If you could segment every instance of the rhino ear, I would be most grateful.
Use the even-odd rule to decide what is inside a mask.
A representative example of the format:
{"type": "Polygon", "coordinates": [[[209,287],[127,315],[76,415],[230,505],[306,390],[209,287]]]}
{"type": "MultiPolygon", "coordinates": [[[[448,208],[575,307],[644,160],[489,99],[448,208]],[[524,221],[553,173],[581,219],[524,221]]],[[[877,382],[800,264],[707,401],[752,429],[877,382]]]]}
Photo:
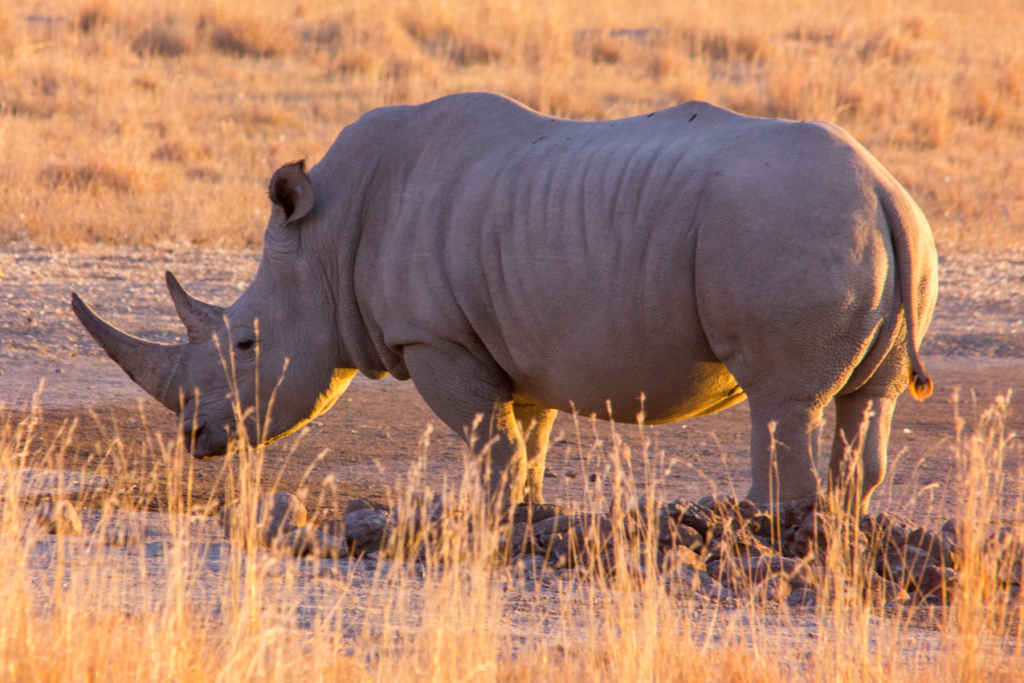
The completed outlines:
{"type": "Polygon", "coordinates": [[[286,223],[291,223],[302,218],[313,208],[314,200],[313,188],[310,180],[306,174],[304,159],[296,162],[283,166],[275,172],[270,182],[269,190],[270,200],[284,211],[286,223]]]}

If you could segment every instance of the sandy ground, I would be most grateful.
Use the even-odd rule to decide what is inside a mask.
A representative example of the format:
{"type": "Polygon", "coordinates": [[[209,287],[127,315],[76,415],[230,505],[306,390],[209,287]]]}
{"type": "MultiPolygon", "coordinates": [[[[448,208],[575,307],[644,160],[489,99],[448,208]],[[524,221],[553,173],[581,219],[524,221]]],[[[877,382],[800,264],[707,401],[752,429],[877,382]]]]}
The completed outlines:
{"type": "MultiPolygon", "coordinates": [[[[73,290],[111,322],[134,335],[160,342],[184,341],[184,333],[163,284],[163,271],[171,269],[194,296],[226,306],[245,288],[258,267],[259,253],[167,248],[50,251],[16,246],[0,252],[0,399],[12,421],[19,419],[37,391],[43,414],[38,443],[46,443],[64,422],[77,418],[76,436],[68,450],[66,468],[75,469],[103,454],[112,435],[120,435],[139,472],[148,472],[142,446],[150,430],[172,435],[175,418],[129,380],[86,334],[68,307],[73,290]]],[[[959,410],[969,424],[998,395],[1024,388],[1024,254],[967,254],[941,258],[939,304],[922,353],[937,388],[932,398],[920,405],[904,394],[897,407],[890,450],[892,469],[873,502],[873,508],[910,512],[922,522],[937,524],[955,512],[953,396],[959,388],[959,410]]],[[[360,496],[383,498],[400,480],[421,448],[425,427],[434,425],[428,452],[427,482],[435,487],[461,476],[463,445],[428,409],[410,382],[358,378],[334,408],[299,437],[285,439],[268,447],[268,482],[279,477],[279,488],[295,491],[305,470],[323,453],[309,480],[314,498],[323,479],[331,474],[337,483],[323,505],[360,496]]],[[[716,415],[642,430],[648,445],[646,458],[636,425],[616,427],[630,448],[636,477],[658,476],[663,497],[695,499],[714,491],[744,493],[749,483],[748,459],[749,409],[745,403],[716,415]]],[[[579,507],[591,476],[607,470],[611,427],[560,415],[555,427],[545,491],[548,501],[579,507]]],[[[221,466],[218,461],[198,461],[195,466],[198,499],[214,495],[221,466]]],[[[1020,443],[1010,442],[1006,470],[1015,474],[1022,465],[1020,443]]],[[[1022,412],[1011,403],[1008,431],[1022,431],[1022,412]]],[[[1009,517],[1017,499],[1008,493],[1004,509],[1009,517]]]]}

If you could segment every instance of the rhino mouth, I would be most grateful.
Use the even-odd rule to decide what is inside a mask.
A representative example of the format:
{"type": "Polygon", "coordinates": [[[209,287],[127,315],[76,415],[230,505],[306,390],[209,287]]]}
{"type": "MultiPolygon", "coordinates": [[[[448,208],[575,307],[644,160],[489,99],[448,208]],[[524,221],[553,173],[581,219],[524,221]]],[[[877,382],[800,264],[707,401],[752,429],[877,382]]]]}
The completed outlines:
{"type": "Polygon", "coordinates": [[[197,425],[187,424],[183,429],[183,435],[186,446],[190,446],[194,458],[203,460],[226,455],[229,441],[231,436],[227,429],[218,430],[210,428],[200,420],[197,425]]]}

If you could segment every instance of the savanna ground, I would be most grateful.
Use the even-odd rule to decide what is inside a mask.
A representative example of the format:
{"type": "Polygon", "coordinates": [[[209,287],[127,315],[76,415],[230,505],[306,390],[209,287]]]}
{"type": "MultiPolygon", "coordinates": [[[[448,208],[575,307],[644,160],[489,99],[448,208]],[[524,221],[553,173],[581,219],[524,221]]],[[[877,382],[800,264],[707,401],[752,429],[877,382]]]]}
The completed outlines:
{"type": "MultiPolygon", "coordinates": [[[[940,302],[922,353],[938,390],[925,404],[900,400],[890,449],[894,465],[871,510],[901,511],[936,529],[948,517],[981,516],[985,524],[1022,525],[1020,443],[969,439],[994,397],[1024,388],[1024,10],[1016,0],[870,2],[477,2],[282,2],[249,7],[239,2],[36,2],[13,0],[0,7],[0,396],[4,411],[3,466],[102,474],[110,484],[101,495],[66,488],[71,501],[109,517],[110,510],[153,510],[143,523],[169,548],[193,548],[217,535],[203,514],[246,489],[304,491],[312,515],[331,518],[351,497],[399,498],[430,421],[435,423],[418,486],[458,488],[465,449],[429,412],[409,382],[357,380],[334,409],[302,435],[267,447],[261,477],[216,463],[174,458],[174,420],[126,378],[87,337],[67,307],[74,289],[112,323],[149,340],[174,341],[183,335],[161,281],[170,268],[195,295],[222,305],[233,300],[254,274],[267,215],[266,183],[276,166],[300,157],[316,162],[342,127],[370,108],[469,90],[499,91],[552,115],[592,119],[629,116],[697,98],[749,114],[835,121],[849,130],[909,189],[932,223],[940,253],[940,302]],[[964,488],[981,463],[993,471],[980,492],[964,488]],[[40,413],[27,410],[41,379],[40,413]],[[954,410],[967,422],[958,441],[954,410]]],[[[439,575],[384,581],[399,569],[321,568],[224,548],[224,579],[211,579],[186,553],[51,545],[56,562],[42,562],[10,505],[4,504],[3,541],[0,640],[5,679],[328,679],[541,680],[569,676],[625,680],[1012,679],[1024,666],[1019,635],[981,563],[961,569],[963,596],[925,624],[907,611],[862,604],[850,590],[828,606],[802,612],[724,607],[700,610],[641,585],[602,580],[576,593],[556,583],[540,591],[509,590],[478,562],[464,561],[464,582],[439,575]],[[215,615],[190,592],[227,594],[215,615]]],[[[746,491],[748,412],[742,405],[715,416],[657,428],[611,427],[559,416],[545,485],[548,499],[578,509],[615,497],[614,463],[630,462],[636,481],[656,480],[661,500],[746,491]]],[[[1020,432],[1020,411],[1011,399],[1003,427],[1020,432]]]]}

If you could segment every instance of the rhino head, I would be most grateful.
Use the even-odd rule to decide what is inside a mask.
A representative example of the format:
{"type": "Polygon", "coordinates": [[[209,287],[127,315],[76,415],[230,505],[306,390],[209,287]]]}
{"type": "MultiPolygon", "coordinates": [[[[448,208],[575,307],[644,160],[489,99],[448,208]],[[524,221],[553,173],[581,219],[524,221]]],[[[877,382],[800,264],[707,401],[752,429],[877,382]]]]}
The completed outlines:
{"type": "Polygon", "coordinates": [[[327,410],[347,387],[356,371],[339,367],[336,311],[325,310],[323,302],[331,300],[316,249],[303,249],[300,234],[314,206],[313,187],[301,161],[280,168],[271,179],[270,192],[273,208],[266,234],[264,254],[255,279],[235,303],[225,309],[197,300],[188,294],[169,271],[165,280],[178,314],[188,331],[188,343],[167,345],[150,342],[128,335],[102,320],[73,292],[71,307],[87,331],[137,384],[168,408],[179,414],[186,442],[198,458],[222,455],[242,424],[250,444],[264,443],[286,435],[327,410]]]}

